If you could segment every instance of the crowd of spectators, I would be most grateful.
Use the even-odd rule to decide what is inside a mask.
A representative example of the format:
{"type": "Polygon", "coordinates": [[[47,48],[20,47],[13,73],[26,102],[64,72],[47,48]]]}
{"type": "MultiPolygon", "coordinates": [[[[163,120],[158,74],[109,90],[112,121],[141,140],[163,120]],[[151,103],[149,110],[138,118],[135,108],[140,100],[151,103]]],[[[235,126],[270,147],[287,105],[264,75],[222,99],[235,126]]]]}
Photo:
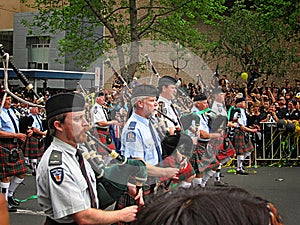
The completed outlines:
{"type": "MultiPolygon", "coordinates": [[[[283,82],[279,84],[272,81],[261,78],[246,82],[239,83],[235,80],[230,82],[225,74],[219,77],[214,77],[209,85],[205,85],[201,78],[196,82],[186,84],[180,77],[180,88],[185,96],[178,96],[177,100],[185,103],[178,104],[179,108],[183,105],[187,108],[192,101],[186,101],[185,98],[188,97],[191,99],[202,92],[208,95],[208,100],[210,103],[213,101],[211,93],[215,87],[219,86],[226,93],[225,102],[227,109],[234,105],[234,101],[238,93],[242,93],[247,101],[247,110],[250,125],[258,128],[262,130],[262,122],[269,123],[276,123],[280,120],[284,120],[288,123],[300,123],[300,80],[291,81],[287,78],[283,82]]],[[[128,105],[129,97],[127,88],[123,88],[122,82],[117,79],[111,87],[104,90],[107,108],[110,113],[111,118],[117,118],[123,124],[126,122],[129,104],[128,105]]],[[[83,90],[78,87],[77,91],[85,93],[87,113],[94,103],[95,87],[88,90],[83,90]]],[[[262,157],[262,139],[260,134],[264,132],[265,138],[270,138],[271,132],[267,129],[265,129],[255,137],[258,149],[258,153],[257,157],[262,157]]],[[[33,94],[28,92],[22,88],[16,88],[11,91],[23,99],[30,101],[34,98],[33,94]]],[[[60,90],[48,88],[44,91],[38,94],[46,100],[52,95],[66,90],[60,90]]],[[[26,105],[15,100],[14,106],[19,109],[21,113],[26,113],[26,105]]],[[[127,83],[130,89],[138,85],[139,81],[135,76],[132,81],[127,83]]],[[[267,148],[265,157],[273,157],[267,148]]],[[[40,108],[40,114],[44,114],[44,109],[40,108]]],[[[185,110],[181,110],[183,114],[188,112],[185,110]]],[[[86,116],[89,117],[89,112],[86,116]]]]}

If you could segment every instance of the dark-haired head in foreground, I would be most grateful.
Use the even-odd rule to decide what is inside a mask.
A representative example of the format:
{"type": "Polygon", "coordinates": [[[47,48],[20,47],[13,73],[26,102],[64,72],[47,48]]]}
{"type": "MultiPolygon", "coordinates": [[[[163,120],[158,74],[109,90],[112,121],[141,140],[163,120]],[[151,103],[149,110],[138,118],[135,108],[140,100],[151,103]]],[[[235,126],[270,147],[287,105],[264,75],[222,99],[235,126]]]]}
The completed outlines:
{"type": "Polygon", "coordinates": [[[194,188],[185,190],[179,189],[169,192],[151,199],[146,205],[138,214],[137,219],[133,224],[138,225],[208,225],[283,225],[281,218],[273,204],[261,198],[252,196],[250,193],[242,189],[234,187],[227,188],[210,188],[202,189],[194,188]]]}

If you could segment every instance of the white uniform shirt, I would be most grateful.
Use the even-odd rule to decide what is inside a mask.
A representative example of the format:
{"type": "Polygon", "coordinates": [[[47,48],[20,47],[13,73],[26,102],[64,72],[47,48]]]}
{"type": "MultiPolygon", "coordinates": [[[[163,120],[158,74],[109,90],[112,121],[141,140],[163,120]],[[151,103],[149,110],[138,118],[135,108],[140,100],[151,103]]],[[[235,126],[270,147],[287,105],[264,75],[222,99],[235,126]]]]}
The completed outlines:
{"type": "MultiPolygon", "coordinates": [[[[175,112],[173,108],[171,107],[172,101],[165,98],[161,96],[158,98],[158,102],[162,102],[163,103],[163,107],[162,112],[167,116],[176,122],[177,122],[178,125],[180,125],[180,122],[177,115],[178,113],[179,112],[175,112]]],[[[170,128],[175,129],[175,127],[174,123],[167,119],[166,120],[166,126],[168,129],[169,130],[170,128]]]]}
{"type": "Polygon", "coordinates": [[[238,123],[243,126],[247,126],[247,118],[245,109],[241,108],[240,109],[240,118],[238,118],[238,114],[237,111],[234,115],[235,120],[237,117],[238,119],[238,123]]]}
{"type": "MultiPolygon", "coordinates": [[[[95,103],[93,107],[92,107],[90,112],[91,116],[91,120],[93,127],[99,127],[99,125],[97,125],[98,122],[103,121],[107,122],[107,115],[104,108],[100,104],[96,103],[95,103]]],[[[106,127],[102,127],[104,128],[108,128],[108,126],[106,127]]]]}
{"type": "MultiPolygon", "coordinates": [[[[71,216],[72,214],[91,208],[91,201],[86,180],[81,171],[79,163],[76,157],[76,148],[69,145],[54,137],[53,141],[42,157],[37,170],[37,175],[36,177],[38,201],[46,215],[60,223],[69,223],[74,222],[71,216]],[[53,150],[56,151],[57,155],[61,155],[61,160],[57,160],[57,163],[53,162],[53,157],[50,161],[53,150]]],[[[85,167],[95,194],[97,203],[98,204],[95,175],[89,163],[84,158],[85,167]]]]}

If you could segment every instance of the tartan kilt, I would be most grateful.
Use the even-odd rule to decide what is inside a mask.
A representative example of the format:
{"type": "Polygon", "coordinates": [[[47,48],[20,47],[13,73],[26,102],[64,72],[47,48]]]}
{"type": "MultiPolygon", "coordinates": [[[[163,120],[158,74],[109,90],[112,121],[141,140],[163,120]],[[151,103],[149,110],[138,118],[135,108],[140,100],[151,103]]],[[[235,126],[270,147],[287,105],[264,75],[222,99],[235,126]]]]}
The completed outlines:
{"type": "Polygon", "coordinates": [[[190,162],[193,168],[196,173],[201,174],[210,170],[214,170],[218,168],[219,164],[220,164],[216,158],[216,157],[213,151],[208,149],[209,144],[198,141],[198,142],[194,150],[190,159],[190,162]]]}
{"type": "MultiPolygon", "coordinates": [[[[108,149],[114,150],[116,149],[112,138],[111,136],[111,143],[109,144],[107,144],[107,139],[106,139],[109,134],[110,137],[110,135],[109,131],[104,131],[97,129],[95,129],[94,133],[95,137],[97,137],[100,141],[101,142],[106,145],[106,146],[110,148],[108,149]]],[[[102,155],[107,155],[107,151],[103,148],[100,146],[98,146],[98,153],[100,153],[102,155]]]]}
{"type": "Polygon", "coordinates": [[[240,155],[244,154],[248,152],[252,152],[254,149],[249,136],[248,141],[245,137],[245,133],[242,131],[238,129],[236,129],[235,132],[233,139],[233,144],[236,151],[236,154],[240,155]]]}
{"type": "MultiPolygon", "coordinates": [[[[188,162],[186,167],[184,168],[180,168],[179,173],[178,171],[177,177],[180,179],[176,180],[172,180],[172,183],[179,183],[180,181],[184,181],[188,179],[190,177],[196,174],[190,162],[188,162]]],[[[175,156],[169,156],[165,158],[164,158],[162,162],[162,166],[163,168],[168,167],[177,167],[179,166],[174,157],[175,156]]],[[[169,181],[169,177],[162,176],[158,179],[161,179],[159,180],[165,183],[165,182],[169,181]]]]}
{"type": "Polygon", "coordinates": [[[40,139],[43,137],[33,136],[32,137],[28,137],[26,140],[24,152],[24,156],[29,158],[32,159],[36,159],[42,157],[44,150],[44,145],[41,146],[40,143],[40,139]]]}
{"type": "Polygon", "coordinates": [[[214,152],[215,152],[217,160],[220,162],[228,161],[229,160],[234,157],[235,153],[235,149],[232,143],[229,138],[219,137],[221,138],[217,138],[210,142],[212,144],[214,152]]]}
{"type": "Polygon", "coordinates": [[[10,142],[10,140],[4,140],[6,141],[1,140],[0,145],[0,166],[1,164],[0,171],[0,179],[6,178],[7,177],[19,175],[24,174],[27,172],[27,168],[25,164],[24,157],[22,150],[18,147],[18,143],[14,143],[12,138],[10,142]],[[10,154],[10,149],[14,149],[12,148],[17,148],[18,150],[19,157],[18,161],[14,162],[10,162],[9,158],[10,154]]]}

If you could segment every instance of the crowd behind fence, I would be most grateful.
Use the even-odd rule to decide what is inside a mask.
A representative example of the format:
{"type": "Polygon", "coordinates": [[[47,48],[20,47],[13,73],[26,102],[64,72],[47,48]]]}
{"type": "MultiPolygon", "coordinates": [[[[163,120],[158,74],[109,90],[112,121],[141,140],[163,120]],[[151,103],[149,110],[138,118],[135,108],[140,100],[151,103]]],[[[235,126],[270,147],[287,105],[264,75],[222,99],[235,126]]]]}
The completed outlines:
{"type": "Polygon", "coordinates": [[[261,122],[262,129],[260,137],[252,137],[252,140],[255,144],[255,150],[252,162],[256,165],[267,165],[271,166],[274,165],[283,166],[294,165],[298,163],[299,157],[299,149],[300,127],[300,123],[296,122],[293,127],[295,129],[288,129],[277,126],[279,125],[275,122],[261,122]]]}

